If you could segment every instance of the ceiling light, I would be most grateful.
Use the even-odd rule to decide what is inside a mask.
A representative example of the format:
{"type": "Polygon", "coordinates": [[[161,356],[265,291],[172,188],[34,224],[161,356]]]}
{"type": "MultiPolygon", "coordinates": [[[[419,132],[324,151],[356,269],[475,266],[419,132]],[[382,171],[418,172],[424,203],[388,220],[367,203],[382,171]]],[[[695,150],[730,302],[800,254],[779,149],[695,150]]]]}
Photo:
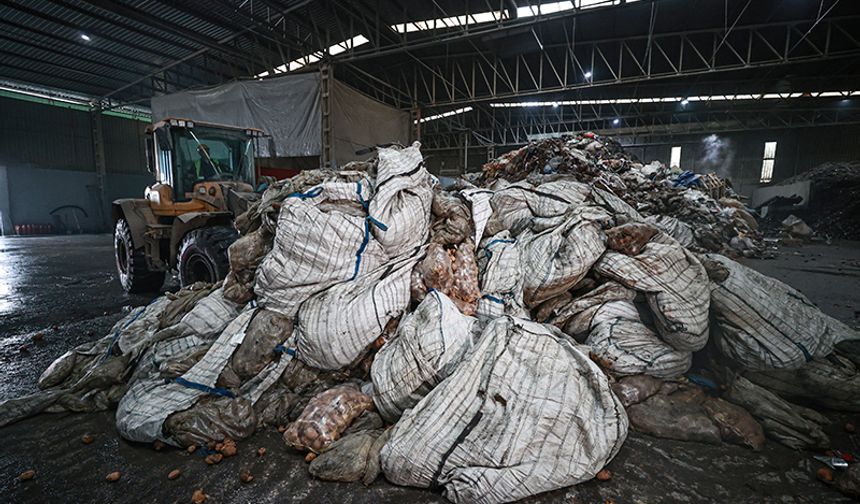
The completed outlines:
{"type": "Polygon", "coordinates": [[[87,42],[89,42],[92,40],[90,36],[84,33],[83,33],[79,35],[81,39],[87,42]]]}
{"type": "Polygon", "coordinates": [[[559,106],[560,105],[556,102],[554,102],[552,106],[554,107],[552,108],[558,108],[559,106]]]}
{"type": "Polygon", "coordinates": [[[617,118],[613,120],[613,125],[618,125],[620,123],[620,119],[617,118]]]}
{"type": "Polygon", "coordinates": [[[591,79],[593,74],[592,73],[591,71],[586,71],[584,75],[585,79],[591,79]]]}
{"type": "Polygon", "coordinates": [[[685,98],[685,99],[682,100],[681,103],[682,106],[685,106],[689,104],[689,100],[685,98]]]}

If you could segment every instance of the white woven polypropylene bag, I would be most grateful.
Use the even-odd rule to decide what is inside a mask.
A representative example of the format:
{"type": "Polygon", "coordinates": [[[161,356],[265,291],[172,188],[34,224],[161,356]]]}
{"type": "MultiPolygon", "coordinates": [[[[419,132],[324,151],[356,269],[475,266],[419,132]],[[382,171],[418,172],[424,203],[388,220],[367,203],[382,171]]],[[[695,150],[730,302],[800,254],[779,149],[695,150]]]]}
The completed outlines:
{"type": "Polygon", "coordinates": [[[381,453],[382,468],[387,479],[397,484],[421,487],[442,486],[447,498],[458,503],[491,503],[509,502],[590,479],[616,455],[626,437],[628,422],[623,406],[611,390],[607,378],[596,364],[566,336],[541,324],[503,316],[486,326],[477,345],[451,375],[401,417],[381,453]]]}
{"type": "Polygon", "coordinates": [[[294,332],[297,343],[297,358],[315,368],[330,370],[340,369],[352,363],[363,354],[369,344],[381,335],[390,320],[399,316],[409,306],[411,270],[424,255],[424,247],[388,263],[354,280],[337,284],[313,296],[303,303],[296,318],[294,332]]]}
{"type": "Polygon", "coordinates": [[[257,270],[254,288],[260,305],[289,317],[295,316],[300,304],[312,295],[336,283],[357,278],[385,263],[389,258],[370,230],[379,222],[370,219],[365,206],[373,194],[370,180],[366,177],[357,182],[337,181],[323,183],[303,193],[290,195],[282,203],[272,250],[266,256],[257,270]]]}
{"type": "Polygon", "coordinates": [[[396,147],[380,148],[378,152],[379,160],[375,193],[368,207],[370,215],[385,226],[371,226],[374,237],[382,246],[388,256],[393,258],[425,243],[429,237],[430,217],[430,208],[433,197],[431,178],[424,166],[420,143],[416,142],[405,148],[396,147]]]}
{"type": "Polygon", "coordinates": [[[395,423],[404,410],[411,408],[434,387],[450,374],[473,344],[473,328],[477,322],[475,318],[463,315],[454,303],[443,293],[433,290],[424,299],[413,312],[405,316],[400,322],[393,339],[385,344],[375,356],[371,370],[371,376],[374,386],[373,398],[379,412],[387,422],[395,423]]]}
{"type": "Polygon", "coordinates": [[[833,351],[834,345],[841,341],[860,338],[858,332],[822,312],[800,292],[775,279],[768,277],[719,254],[705,254],[702,259],[722,266],[729,273],[723,281],[712,281],[711,306],[715,321],[714,335],[721,351],[743,367],[756,370],[788,368],[797,368],[817,357],[825,357],[833,351]]]}
{"type": "Polygon", "coordinates": [[[581,280],[606,249],[601,222],[607,222],[611,217],[602,208],[594,206],[574,206],[565,214],[565,218],[559,225],[539,232],[525,231],[518,237],[521,249],[523,277],[523,298],[527,306],[533,307],[568,290],[581,280]]]}
{"type": "Polygon", "coordinates": [[[675,350],[642,323],[638,310],[634,304],[635,292],[615,282],[608,282],[572,302],[561,310],[559,320],[563,322],[565,332],[573,336],[586,336],[585,343],[591,347],[593,353],[609,364],[612,371],[621,375],[647,374],[665,379],[678,377],[688,371],[692,362],[692,352],[675,350]]]}
{"type": "Polygon", "coordinates": [[[653,238],[638,255],[632,257],[618,252],[607,251],[594,267],[597,273],[615,280],[628,288],[644,293],[654,316],[656,328],[661,338],[678,351],[696,351],[704,348],[708,338],[708,310],[710,298],[707,273],[698,259],[688,250],[661,232],[653,238]]]}

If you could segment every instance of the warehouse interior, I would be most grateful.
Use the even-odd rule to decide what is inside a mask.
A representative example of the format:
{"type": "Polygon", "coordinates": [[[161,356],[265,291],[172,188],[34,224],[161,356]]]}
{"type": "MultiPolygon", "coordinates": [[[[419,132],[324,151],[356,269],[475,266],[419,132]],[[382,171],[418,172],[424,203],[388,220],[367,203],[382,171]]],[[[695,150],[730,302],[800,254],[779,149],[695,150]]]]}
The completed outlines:
{"type": "Polygon", "coordinates": [[[0,365],[0,430],[8,442],[0,457],[0,479],[11,502],[174,502],[736,502],[853,502],[860,498],[860,292],[860,4],[849,0],[85,0],[5,0],[0,3],[0,365]]]}

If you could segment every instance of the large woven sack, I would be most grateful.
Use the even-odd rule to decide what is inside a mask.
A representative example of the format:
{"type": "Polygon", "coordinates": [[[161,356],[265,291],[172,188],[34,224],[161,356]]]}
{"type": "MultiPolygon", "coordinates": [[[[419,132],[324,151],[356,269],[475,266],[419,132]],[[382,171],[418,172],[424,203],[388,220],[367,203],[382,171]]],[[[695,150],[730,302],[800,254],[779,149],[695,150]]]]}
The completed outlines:
{"type": "Polygon", "coordinates": [[[296,319],[294,333],[297,343],[297,358],[313,367],[326,370],[340,369],[353,363],[364,353],[368,346],[381,335],[390,320],[399,316],[408,307],[410,299],[410,278],[412,269],[424,255],[424,249],[418,249],[412,254],[400,257],[354,280],[339,283],[312,297],[302,304],[296,319]]]}
{"type": "Polygon", "coordinates": [[[509,231],[504,231],[484,239],[477,253],[479,274],[482,296],[478,303],[477,316],[490,319],[505,315],[509,315],[522,318],[529,318],[529,314],[523,303],[523,271],[521,267],[521,251],[516,239],[512,237],[509,231]]]}
{"type": "Polygon", "coordinates": [[[374,402],[380,414],[389,422],[395,423],[404,410],[411,408],[453,371],[473,344],[473,329],[477,319],[463,315],[451,299],[441,292],[433,290],[429,293],[413,312],[402,319],[392,340],[386,343],[375,356],[371,370],[371,376],[374,386],[374,402]]]}
{"type": "Polygon", "coordinates": [[[573,205],[583,204],[591,193],[591,188],[585,184],[566,180],[542,184],[536,188],[524,181],[516,183],[495,191],[490,201],[493,212],[487,223],[486,230],[487,234],[496,234],[505,230],[510,230],[512,235],[517,236],[523,229],[532,229],[538,232],[555,226],[561,223],[567,210],[573,205]]]}
{"type": "MultiPolygon", "coordinates": [[[[201,397],[207,396],[224,398],[250,405],[254,404],[267,389],[279,378],[290,359],[289,355],[283,354],[280,359],[270,362],[255,376],[244,383],[236,390],[227,390],[215,385],[237,348],[244,341],[249,325],[259,310],[248,308],[231,321],[216,340],[210,343],[195,335],[183,336],[158,343],[143,356],[128,390],[119,403],[116,415],[117,429],[125,439],[140,442],[151,442],[158,440],[173,444],[185,443],[191,438],[175,439],[164,428],[165,422],[172,414],[193,408],[201,397]],[[188,371],[176,378],[165,379],[161,373],[162,364],[190,351],[195,351],[208,345],[208,350],[188,371]]],[[[222,404],[221,409],[245,413],[248,407],[228,408],[228,404],[222,404]]],[[[186,418],[182,424],[212,424],[208,421],[195,422],[193,418],[186,418]]],[[[238,418],[229,423],[240,425],[245,422],[238,418]]],[[[210,411],[200,411],[202,417],[210,417],[210,411]]],[[[230,420],[222,416],[222,421],[230,420]]]]}
{"type": "Polygon", "coordinates": [[[709,293],[707,272],[695,255],[662,232],[653,238],[637,256],[630,256],[609,250],[593,267],[597,273],[612,279],[631,289],[644,293],[653,314],[656,328],[662,339],[678,351],[696,351],[704,348],[708,338],[708,319],[709,293]]]}
{"type": "Polygon", "coordinates": [[[721,352],[747,369],[759,370],[787,368],[797,368],[818,357],[825,357],[831,353],[835,344],[841,341],[860,338],[858,332],[822,312],[799,291],[775,279],[768,277],[719,254],[706,254],[703,259],[711,279],[711,305],[715,323],[713,333],[721,352]]]}
{"type": "Polygon", "coordinates": [[[602,361],[609,364],[610,370],[619,375],[632,375],[645,374],[665,379],[678,377],[688,371],[692,363],[692,352],[675,350],[644,324],[633,301],[637,293],[615,282],[608,282],[567,305],[555,319],[564,323],[563,330],[575,338],[585,336],[585,342],[602,361]],[[566,314],[573,314],[568,319],[566,314]]]}
{"type": "Polygon", "coordinates": [[[541,324],[503,316],[486,326],[478,344],[454,372],[400,419],[380,455],[385,477],[396,484],[420,487],[442,486],[445,497],[455,502],[484,503],[509,502],[590,479],[616,455],[626,437],[628,422],[623,406],[611,390],[607,378],[596,364],[567,337],[541,324]]]}
{"type": "Polygon", "coordinates": [[[429,237],[430,211],[433,194],[430,176],[424,167],[423,158],[419,148],[421,143],[415,142],[410,147],[402,148],[398,147],[380,148],[378,152],[379,159],[375,193],[368,207],[369,213],[384,226],[371,226],[374,237],[382,246],[388,256],[393,258],[425,243],[429,237]]]}
{"type": "Polygon", "coordinates": [[[539,232],[525,231],[518,237],[520,242],[523,274],[523,297],[527,306],[533,307],[570,289],[585,277],[591,267],[605,251],[605,237],[602,231],[603,223],[612,219],[602,208],[594,206],[577,206],[572,208],[565,214],[565,218],[559,225],[539,232]]]}
{"type": "Polygon", "coordinates": [[[301,193],[294,193],[284,199],[279,215],[273,247],[257,269],[254,289],[260,305],[290,317],[295,315],[300,304],[312,295],[340,282],[357,278],[385,263],[389,258],[371,232],[371,227],[377,227],[381,224],[367,213],[366,205],[373,193],[371,182],[365,175],[354,183],[355,173],[345,173],[336,181],[326,182],[301,193]]]}

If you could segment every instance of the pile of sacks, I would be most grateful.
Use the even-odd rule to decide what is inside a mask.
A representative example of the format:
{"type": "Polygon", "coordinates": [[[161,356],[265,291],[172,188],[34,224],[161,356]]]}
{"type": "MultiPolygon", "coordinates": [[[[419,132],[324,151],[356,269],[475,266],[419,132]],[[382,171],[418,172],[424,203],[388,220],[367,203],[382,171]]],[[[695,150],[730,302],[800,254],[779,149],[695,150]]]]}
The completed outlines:
{"type": "Polygon", "coordinates": [[[631,180],[645,179],[668,194],[678,193],[692,213],[728,228],[741,222],[698,207],[685,188],[664,187],[614,145],[591,135],[552,143],[566,155],[560,160],[533,146],[489,164],[477,184],[463,180],[444,190],[425,169],[419,146],[381,148],[373,161],[352,164],[340,171],[312,170],[272,185],[236,224],[242,235],[229,249],[231,272],[221,285],[195,285],[134,310],[100,340],[73,349],[50,366],[40,378],[41,393],[0,404],[0,426],[42,411],[94,411],[116,406],[117,429],[128,440],[186,446],[244,439],[265,426],[280,427],[289,448],[308,451],[309,471],[318,478],[370,483],[381,474],[394,484],[439,489],[453,502],[505,502],[590,480],[619,453],[630,427],[659,436],[761,448],[766,436],[796,448],[826,445],[822,415],[788,401],[799,400],[860,412],[859,356],[839,346],[860,335],[819,311],[799,292],[707,249],[705,236],[677,217],[644,210],[631,180]],[[709,363],[695,375],[689,373],[696,351],[709,363]]]}
{"type": "Polygon", "coordinates": [[[700,252],[716,252],[733,257],[741,256],[752,257],[761,255],[765,250],[762,237],[755,219],[732,189],[729,181],[710,174],[701,175],[669,168],[656,161],[646,164],[639,162],[626,152],[616,140],[591,133],[584,133],[565,137],[533,142],[517,150],[509,152],[485,165],[478,184],[497,189],[510,183],[527,182],[534,186],[561,178],[576,180],[611,193],[632,206],[638,217],[653,224],[692,250],[700,252]]]}

